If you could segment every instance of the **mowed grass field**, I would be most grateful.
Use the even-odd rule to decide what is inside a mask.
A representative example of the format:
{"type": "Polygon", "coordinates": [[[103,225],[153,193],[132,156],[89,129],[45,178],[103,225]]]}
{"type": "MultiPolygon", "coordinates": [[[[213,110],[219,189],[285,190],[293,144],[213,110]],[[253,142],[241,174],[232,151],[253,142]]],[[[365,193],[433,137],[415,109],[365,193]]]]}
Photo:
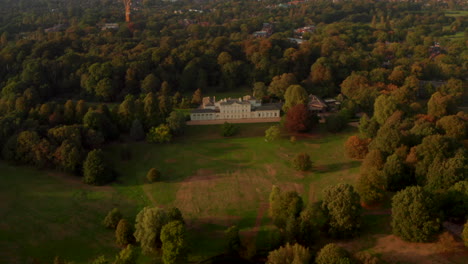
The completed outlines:
{"type": "MultiPolygon", "coordinates": [[[[113,256],[120,250],[115,244],[113,231],[104,229],[101,224],[102,219],[111,208],[118,207],[129,220],[134,221],[134,217],[144,206],[177,207],[182,211],[188,226],[191,249],[189,260],[192,264],[223,252],[224,230],[235,223],[241,230],[241,237],[249,253],[264,249],[270,242],[274,229],[268,216],[268,196],[273,185],[278,185],[284,190],[296,190],[307,204],[320,200],[325,187],[339,183],[355,184],[361,163],[345,157],[343,145],[347,138],[357,132],[352,126],[340,134],[330,134],[318,128],[308,135],[297,135],[296,143],[291,143],[288,136],[276,142],[264,142],[264,131],[273,124],[241,124],[239,134],[232,138],[224,138],[220,136],[221,125],[201,126],[190,126],[185,136],[177,138],[171,144],[115,143],[105,148],[106,153],[120,176],[111,186],[97,187],[84,185],[78,177],[58,173],[11,166],[0,162],[0,214],[3,218],[0,222],[0,263],[28,263],[35,259],[42,263],[50,263],[56,255],[79,264],[84,263],[100,255],[113,256]],[[290,166],[290,161],[298,152],[305,152],[311,155],[313,162],[313,170],[304,174],[296,171],[290,166]],[[162,179],[156,183],[147,183],[145,174],[152,166],[162,171],[162,179]],[[130,159],[122,159],[122,152],[130,153],[130,159]]],[[[363,235],[354,240],[341,242],[344,247],[354,251],[367,250],[380,255],[385,259],[405,263],[463,263],[466,251],[461,250],[452,258],[437,253],[440,248],[439,244],[418,244],[412,247],[416,253],[398,254],[394,252],[412,245],[390,235],[388,205],[375,210],[365,210],[363,235]],[[413,259],[415,254],[422,257],[413,259]]],[[[147,257],[140,257],[140,263],[146,263],[147,257]]]]}
{"type": "Polygon", "coordinates": [[[257,236],[257,231],[269,224],[267,213],[268,195],[274,183],[286,190],[297,190],[307,203],[320,199],[322,189],[326,186],[340,182],[354,183],[360,162],[347,159],[343,152],[343,144],[347,137],[355,132],[353,128],[340,134],[332,135],[317,130],[306,137],[298,137],[296,143],[291,143],[287,137],[277,142],[264,142],[264,131],[273,124],[241,124],[239,134],[232,138],[224,138],[220,136],[221,125],[203,126],[190,126],[185,136],[178,138],[171,144],[123,143],[110,145],[105,150],[120,176],[117,181],[109,186],[95,187],[82,184],[79,177],[0,163],[1,182],[0,187],[0,214],[2,218],[0,225],[0,259],[12,263],[22,263],[36,259],[40,261],[50,261],[57,255],[79,263],[84,263],[101,254],[112,256],[119,251],[114,242],[114,233],[102,227],[101,222],[106,213],[113,207],[119,207],[126,217],[133,221],[136,214],[143,206],[179,207],[189,225],[192,250],[190,260],[196,261],[221,253],[223,249],[223,231],[232,224],[241,226],[241,232],[245,240],[254,241],[257,236]],[[290,165],[291,158],[298,152],[306,152],[310,154],[314,163],[313,171],[306,173],[296,172],[290,165]],[[153,166],[162,172],[161,182],[146,183],[146,173],[153,166]],[[121,158],[123,148],[132,154],[128,161],[121,158]]]}
{"type": "Polygon", "coordinates": [[[250,243],[256,239],[256,231],[265,225],[269,225],[268,221],[263,221],[267,217],[268,197],[273,185],[278,185],[284,190],[295,190],[301,194],[306,203],[313,202],[320,198],[324,187],[341,182],[354,184],[360,163],[346,158],[343,149],[343,145],[348,136],[356,132],[352,128],[340,134],[333,135],[318,131],[304,137],[298,137],[294,144],[287,138],[274,142],[265,142],[263,135],[265,130],[273,124],[241,124],[239,136],[231,138],[220,137],[220,125],[204,126],[191,126],[185,136],[170,144],[150,145],[143,143],[128,144],[125,148],[131,152],[131,159],[127,161],[120,160],[121,145],[114,145],[108,148],[108,153],[112,153],[116,168],[121,174],[117,188],[119,192],[135,199],[145,197],[150,205],[165,207],[176,206],[182,211],[191,231],[193,256],[192,261],[198,260],[221,253],[223,248],[223,231],[234,223],[240,226],[241,232],[250,243]],[[312,172],[303,173],[295,171],[290,165],[290,161],[298,152],[305,152],[311,155],[314,165],[312,172]],[[153,167],[159,169],[163,178],[157,183],[147,183],[145,178],[148,170],[153,167]]]}

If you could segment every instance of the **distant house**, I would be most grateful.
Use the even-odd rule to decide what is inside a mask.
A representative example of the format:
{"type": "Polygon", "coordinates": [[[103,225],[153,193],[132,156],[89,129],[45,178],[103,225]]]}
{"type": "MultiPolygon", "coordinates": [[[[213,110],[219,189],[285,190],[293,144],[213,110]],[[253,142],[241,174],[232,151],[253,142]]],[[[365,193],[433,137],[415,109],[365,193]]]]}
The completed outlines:
{"type": "Polygon", "coordinates": [[[259,37],[264,38],[269,37],[269,35],[267,31],[255,31],[253,34],[254,37],[259,37]]]}
{"type": "Polygon", "coordinates": [[[106,23],[102,26],[101,30],[103,31],[106,30],[115,30],[119,29],[119,27],[118,23],[106,23]]]}
{"type": "Polygon", "coordinates": [[[68,25],[64,24],[57,24],[50,28],[45,29],[44,31],[45,33],[54,32],[60,32],[65,30],[66,28],[67,30],[68,25]]]}
{"type": "Polygon", "coordinates": [[[303,44],[305,41],[303,39],[297,38],[288,38],[288,40],[299,45],[303,44]]]}
{"type": "Polygon", "coordinates": [[[319,113],[324,112],[328,109],[328,106],[325,101],[320,98],[317,96],[311,94],[309,97],[308,109],[313,112],[319,113]]]}
{"type": "Polygon", "coordinates": [[[236,99],[229,98],[216,101],[216,97],[203,97],[202,104],[198,109],[193,110],[190,115],[192,121],[213,120],[245,119],[257,119],[280,118],[280,110],[282,105],[273,103],[269,104],[262,104],[261,101],[249,95],[236,99]]]}
{"type": "Polygon", "coordinates": [[[273,25],[269,23],[263,23],[263,26],[261,30],[259,31],[254,32],[253,35],[255,37],[259,37],[266,38],[272,35],[273,31],[273,25]]]}
{"type": "Polygon", "coordinates": [[[295,35],[302,37],[303,34],[308,33],[313,33],[315,30],[315,26],[311,25],[309,26],[307,26],[299,28],[294,30],[295,35]]]}

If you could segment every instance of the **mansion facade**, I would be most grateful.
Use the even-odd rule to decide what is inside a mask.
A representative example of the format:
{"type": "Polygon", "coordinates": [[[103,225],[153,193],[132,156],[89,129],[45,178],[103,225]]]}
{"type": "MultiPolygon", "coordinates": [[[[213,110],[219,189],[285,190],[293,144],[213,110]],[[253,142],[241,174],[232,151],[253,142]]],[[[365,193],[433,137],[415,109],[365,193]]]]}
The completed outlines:
{"type": "Polygon", "coordinates": [[[281,104],[276,104],[272,103],[268,104],[262,104],[260,100],[258,100],[251,96],[248,95],[241,98],[235,99],[228,98],[217,101],[215,97],[204,97],[201,106],[197,109],[193,110],[190,115],[192,121],[241,119],[258,119],[279,118],[280,116],[281,104]]]}

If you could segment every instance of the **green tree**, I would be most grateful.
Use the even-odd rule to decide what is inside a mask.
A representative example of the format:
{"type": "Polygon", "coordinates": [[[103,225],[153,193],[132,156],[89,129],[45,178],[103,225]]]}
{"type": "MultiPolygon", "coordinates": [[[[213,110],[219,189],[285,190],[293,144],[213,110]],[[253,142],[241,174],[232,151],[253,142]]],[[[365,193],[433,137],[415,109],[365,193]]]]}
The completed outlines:
{"type": "Polygon", "coordinates": [[[460,140],[466,138],[467,134],[468,126],[467,127],[468,121],[464,120],[457,115],[452,115],[448,116],[445,116],[441,118],[441,119],[437,121],[436,126],[437,128],[442,130],[446,136],[455,138],[460,140]]]}
{"type": "Polygon", "coordinates": [[[81,147],[74,142],[68,140],[64,140],[60,146],[55,151],[53,155],[54,161],[58,167],[64,171],[72,173],[77,173],[83,161],[83,151],[81,147]]]}
{"type": "Polygon", "coordinates": [[[170,208],[166,210],[168,219],[168,222],[177,221],[179,221],[185,224],[185,221],[181,212],[177,207],[170,207],[170,208]]]}
{"type": "Polygon", "coordinates": [[[230,254],[238,254],[239,252],[242,248],[242,246],[239,234],[239,228],[236,226],[231,226],[225,231],[226,247],[226,251],[230,254]]]}
{"type": "Polygon", "coordinates": [[[318,253],[316,257],[315,262],[318,264],[343,264],[352,263],[351,258],[350,260],[349,254],[346,250],[340,247],[333,243],[330,243],[323,247],[318,253]]]}
{"type": "Polygon", "coordinates": [[[397,111],[389,118],[388,118],[384,125],[378,130],[377,135],[371,143],[370,142],[369,148],[370,150],[377,149],[384,153],[389,154],[393,153],[396,148],[400,146],[404,138],[400,130],[400,126],[403,114],[401,111],[397,111]]]}
{"type": "Polygon", "coordinates": [[[155,75],[151,73],[150,75],[149,73],[141,83],[141,92],[145,94],[152,92],[152,93],[156,93],[158,89],[160,86],[160,81],[155,75]]]}
{"type": "Polygon", "coordinates": [[[426,177],[427,177],[427,187],[433,190],[442,190],[450,188],[451,186],[460,181],[468,180],[468,152],[464,149],[459,149],[453,157],[447,159],[443,159],[439,157],[434,160],[429,167],[426,177]]]}
{"type": "Polygon", "coordinates": [[[405,164],[405,160],[401,157],[394,153],[388,157],[382,171],[382,175],[386,182],[386,189],[390,191],[398,191],[405,188],[405,187],[414,183],[414,179],[408,170],[405,164]]]}
{"type": "Polygon", "coordinates": [[[126,246],[130,244],[134,243],[133,229],[129,222],[125,219],[121,219],[118,224],[115,232],[116,240],[117,245],[122,246],[126,246]]]}
{"type": "Polygon", "coordinates": [[[111,229],[115,229],[122,218],[123,217],[121,213],[118,208],[113,208],[112,210],[108,212],[102,223],[105,227],[111,229]]]}
{"type": "Polygon", "coordinates": [[[114,96],[115,92],[114,88],[115,86],[112,81],[112,80],[108,78],[104,78],[98,82],[95,88],[95,94],[101,99],[107,102],[112,100],[112,99],[114,96]]]}
{"type": "Polygon", "coordinates": [[[265,131],[265,140],[269,142],[279,140],[281,136],[281,131],[279,126],[277,125],[273,126],[272,126],[265,131]]]}
{"type": "Polygon", "coordinates": [[[360,176],[358,178],[356,185],[356,189],[360,196],[362,203],[369,205],[380,202],[384,199],[385,195],[386,181],[381,171],[375,168],[369,168],[365,170],[361,170],[360,176]]]}
{"type": "Polygon", "coordinates": [[[167,119],[167,123],[169,127],[173,134],[178,135],[179,135],[183,134],[186,128],[186,124],[185,115],[181,112],[173,111],[173,113],[172,111],[167,119]]]}
{"type": "Polygon", "coordinates": [[[94,259],[91,263],[92,264],[110,264],[110,261],[103,255],[100,256],[94,259]]]}
{"type": "Polygon", "coordinates": [[[147,178],[150,183],[158,181],[161,177],[161,173],[156,169],[155,168],[151,168],[148,172],[147,174],[147,178]]]}
{"type": "Polygon", "coordinates": [[[75,105],[72,100],[67,100],[67,101],[64,106],[64,119],[65,123],[70,124],[74,123],[75,119],[75,105]]]}
{"type": "Polygon", "coordinates": [[[84,116],[88,111],[88,107],[85,102],[84,100],[79,100],[76,105],[75,114],[75,120],[76,122],[81,123],[83,120],[84,116]]]}
{"type": "Polygon", "coordinates": [[[348,98],[355,102],[365,111],[372,110],[373,103],[378,94],[377,89],[369,84],[369,80],[363,74],[354,72],[346,78],[341,84],[341,92],[348,98]]]}
{"type": "Polygon", "coordinates": [[[442,208],[444,212],[444,215],[450,219],[461,220],[466,220],[467,216],[466,212],[468,212],[468,180],[464,180],[466,181],[461,181],[456,183],[448,189],[448,191],[443,194],[443,199],[442,208]]]}
{"type": "Polygon", "coordinates": [[[262,82],[256,82],[253,87],[253,95],[257,100],[261,100],[265,97],[267,96],[267,86],[262,82]]]}
{"type": "Polygon", "coordinates": [[[114,264],[136,264],[137,262],[138,256],[138,252],[136,248],[132,245],[127,245],[127,247],[120,251],[116,258],[114,262],[114,264]]]}
{"type": "Polygon", "coordinates": [[[306,264],[310,263],[312,257],[308,249],[301,245],[297,244],[292,245],[288,243],[287,245],[282,246],[278,249],[270,252],[268,256],[267,264],[292,264],[290,263],[299,264],[306,264]]]}
{"type": "Polygon", "coordinates": [[[169,126],[165,124],[162,124],[157,127],[155,127],[151,128],[146,137],[146,138],[149,143],[166,143],[171,141],[172,139],[172,135],[171,135],[169,126]]]}
{"type": "Polygon", "coordinates": [[[374,105],[374,116],[376,121],[381,125],[383,125],[388,118],[397,110],[397,104],[395,100],[392,96],[382,95],[380,95],[380,96],[376,98],[374,105]]]}
{"type": "Polygon", "coordinates": [[[336,133],[343,130],[348,126],[349,118],[349,112],[346,110],[341,110],[340,112],[329,115],[326,119],[326,127],[329,132],[336,133]]]}
{"type": "Polygon", "coordinates": [[[324,191],[322,207],[327,214],[329,219],[329,234],[333,236],[344,237],[351,237],[356,235],[361,225],[361,217],[362,209],[360,203],[360,196],[350,184],[339,184],[337,185],[328,187],[324,191]]]}
{"type": "Polygon", "coordinates": [[[292,161],[293,166],[296,170],[303,171],[307,171],[311,169],[312,167],[312,162],[309,155],[306,153],[300,153],[296,155],[292,161]]]}
{"type": "Polygon", "coordinates": [[[302,86],[298,85],[292,85],[287,88],[287,89],[284,95],[285,101],[284,105],[283,106],[283,111],[287,112],[290,108],[299,104],[302,104],[307,105],[308,99],[308,95],[306,91],[302,86]]]}
{"type": "Polygon", "coordinates": [[[148,93],[145,97],[143,101],[143,106],[144,122],[145,128],[148,128],[157,126],[160,122],[160,115],[158,101],[154,93],[148,93]]]}
{"type": "Polygon", "coordinates": [[[83,179],[84,183],[94,185],[103,185],[111,181],[112,177],[112,172],[106,163],[103,151],[100,149],[96,149],[89,152],[85,161],[83,165],[83,179]]]}
{"type": "Polygon", "coordinates": [[[327,223],[327,218],[325,214],[318,203],[307,206],[301,213],[299,219],[300,223],[299,224],[299,234],[297,238],[298,242],[303,245],[312,246],[319,238],[320,232],[327,223]]]}
{"type": "Polygon", "coordinates": [[[457,109],[456,106],[455,101],[452,95],[444,95],[439,92],[435,92],[431,97],[427,104],[428,110],[428,114],[437,118],[452,114],[455,114],[457,109]]]}
{"type": "Polygon", "coordinates": [[[395,195],[392,200],[392,229],[394,234],[407,241],[414,242],[426,242],[431,241],[440,229],[440,220],[436,211],[436,205],[430,194],[426,192],[422,187],[408,187],[395,195]]]}
{"type": "Polygon", "coordinates": [[[273,220],[273,222],[278,228],[282,229],[286,228],[287,222],[289,218],[297,218],[302,210],[303,206],[303,202],[301,197],[299,196],[297,192],[292,191],[283,193],[277,186],[273,186],[272,191],[270,194],[270,204],[269,213],[273,220]]]}
{"type": "Polygon", "coordinates": [[[275,97],[283,98],[284,95],[288,87],[292,85],[297,84],[297,80],[293,73],[285,73],[284,74],[277,76],[273,77],[272,81],[270,84],[268,88],[268,92],[271,94],[277,96],[275,97]]]}
{"type": "Polygon", "coordinates": [[[139,242],[143,252],[148,253],[154,253],[161,245],[161,240],[160,238],[162,227],[168,223],[167,214],[163,209],[155,207],[145,207],[140,211],[136,217],[135,230],[134,236],[135,236],[137,242],[139,242]]]}
{"type": "Polygon", "coordinates": [[[165,264],[169,264],[180,263],[185,261],[187,257],[188,245],[186,235],[186,230],[185,226],[182,222],[178,221],[172,221],[167,224],[162,228],[160,238],[162,242],[162,259],[165,264]]]}
{"type": "Polygon", "coordinates": [[[375,118],[369,119],[369,118],[366,113],[360,118],[359,127],[359,131],[361,136],[365,138],[374,138],[377,134],[379,127],[379,125],[375,118]]]}
{"type": "Polygon", "coordinates": [[[423,185],[427,184],[427,174],[430,167],[436,159],[443,160],[447,159],[451,157],[458,146],[454,145],[457,144],[451,139],[447,137],[439,135],[432,135],[424,138],[421,144],[416,147],[416,152],[417,162],[415,166],[415,174],[418,184],[423,185]]]}

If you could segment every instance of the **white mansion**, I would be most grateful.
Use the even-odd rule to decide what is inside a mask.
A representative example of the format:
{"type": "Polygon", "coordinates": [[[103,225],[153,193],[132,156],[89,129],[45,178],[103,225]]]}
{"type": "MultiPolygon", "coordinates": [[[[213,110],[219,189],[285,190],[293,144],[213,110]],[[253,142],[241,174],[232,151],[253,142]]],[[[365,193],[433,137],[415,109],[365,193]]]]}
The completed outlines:
{"type": "Polygon", "coordinates": [[[201,120],[215,120],[238,119],[258,119],[279,118],[280,114],[281,104],[262,104],[260,100],[258,100],[251,96],[248,95],[241,98],[235,99],[228,98],[217,101],[215,97],[204,97],[202,104],[199,108],[192,111],[190,115],[192,121],[201,120]]]}

